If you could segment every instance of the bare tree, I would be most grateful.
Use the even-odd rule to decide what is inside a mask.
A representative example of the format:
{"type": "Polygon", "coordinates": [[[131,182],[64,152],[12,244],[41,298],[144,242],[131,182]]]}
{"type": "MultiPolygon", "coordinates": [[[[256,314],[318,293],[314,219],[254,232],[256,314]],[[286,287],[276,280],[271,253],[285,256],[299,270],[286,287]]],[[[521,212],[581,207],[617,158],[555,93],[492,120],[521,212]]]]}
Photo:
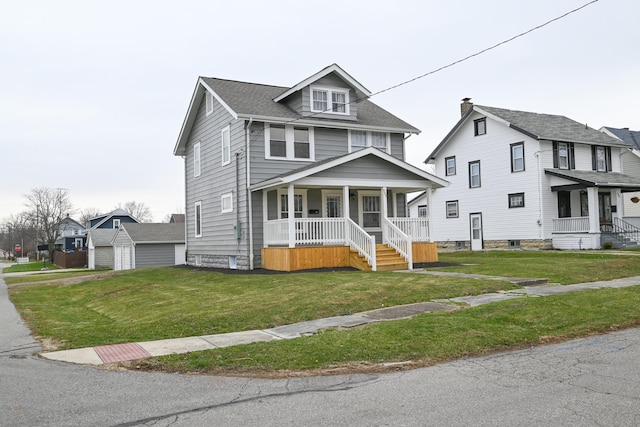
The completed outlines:
{"type": "Polygon", "coordinates": [[[3,219],[3,223],[0,227],[0,248],[4,249],[16,256],[20,256],[28,252],[30,246],[25,246],[25,238],[28,245],[30,245],[29,240],[30,236],[33,234],[33,230],[29,227],[28,223],[29,221],[26,212],[15,215],[11,215],[8,217],[3,219]],[[14,248],[16,244],[20,244],[22,248],[20,253],[14,253],[14,248]]]}
{"type": "Polygon", "coordinates": [[[89,208],[81,209],[79,215],[79,222],[85,226],[87,226],[89,222],[89,220],[96,217],[101,215],[103,212],[97,208],[91,207],[89,208]]]}
{"type": "Polygon", "coordinates": [[[26,213],[34,226],[36,231],[36,240],[41,240],[48,244],[50,253],[53,253],[55,242],[59,234],[59,225],[66,216],[71,213],[73,207],[68,195],[68,190],[59,188],[55,189],[44,187],[34,189],[26,196],[27,200],[26,207],[28,208],[26,213]]]}
{"type": "Polygon", "coordinates": [[[150,209],[142,202],[129,201],[123,205],[116,206],[117,208],[121,208],[125,210],[131,214],[135,218],[140,222],[152,222],[153,218],[150,209]]]}

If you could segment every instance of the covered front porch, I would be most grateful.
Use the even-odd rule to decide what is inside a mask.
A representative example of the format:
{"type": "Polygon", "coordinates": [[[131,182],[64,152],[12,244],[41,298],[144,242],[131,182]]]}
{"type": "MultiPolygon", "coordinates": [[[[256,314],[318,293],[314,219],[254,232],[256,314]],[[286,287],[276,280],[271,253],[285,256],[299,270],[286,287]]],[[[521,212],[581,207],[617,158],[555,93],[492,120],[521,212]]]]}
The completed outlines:
{"type": "Polygon", "coordinates": [[[553,219],[552,239],[554,248],[578,250],[587,249],[601,249],[608,241],[612,247],[636,246],[640,241],[640,230],[624,221],[624,214],[623,193],[640,189],[640,180],[618,173],[602,173],[582,171],[564,171],[560,173],[547,171],[547,173],[573,182],[551,187],[552,191],[556,193],[558,216],[553,219]]]}
{"type": "Polygon", "coordinates": [[[431,242],[430,217],[408,218],[406,211],[406,193],[425,190],[429,198],[433,187],[442,186],[440,180],[433,182],[429,174],[395,159],[389,164],[380,161],[392,157],[374,149],[360,154],[352,153],[341,158],[352,159],[327,168],[310,169],[309,173],[290,173],[273,182],[268,182],[253,188],[262,193],[262,268],[288,271],[319,268],[349,266],[367,270],[412,269],[415,262],[437,262],[436,243],[431,242]],[[353,169],[367,170],[368,178],[354,175],[353,169]]]}

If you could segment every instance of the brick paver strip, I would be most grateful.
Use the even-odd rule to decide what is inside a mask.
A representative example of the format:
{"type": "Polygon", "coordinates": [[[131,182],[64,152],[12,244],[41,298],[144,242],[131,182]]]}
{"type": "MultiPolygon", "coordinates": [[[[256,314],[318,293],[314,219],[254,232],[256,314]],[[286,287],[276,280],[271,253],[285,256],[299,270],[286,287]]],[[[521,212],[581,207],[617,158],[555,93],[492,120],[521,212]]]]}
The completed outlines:
{"type": "Polygon", "coordinates": [[[151,355],[136,343],[130,343],[126,344],[120,344],[101,346],[94,348],[99,357],[101,358],[104,363],[108,363],[131,360],[150,357],[151,355]]]}

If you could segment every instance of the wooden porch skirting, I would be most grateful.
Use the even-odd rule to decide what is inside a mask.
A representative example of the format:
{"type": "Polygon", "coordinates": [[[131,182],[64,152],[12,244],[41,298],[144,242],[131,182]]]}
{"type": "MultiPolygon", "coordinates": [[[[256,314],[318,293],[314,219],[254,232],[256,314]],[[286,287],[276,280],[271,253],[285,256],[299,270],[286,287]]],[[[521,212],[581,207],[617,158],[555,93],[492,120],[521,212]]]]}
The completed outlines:
{"type": "MultiPolygon", "coordinates": [[[[276,247],[262,248],[262,268],[278,271],[294,271],[321,268],[344,267],[350,267],[350,261],[349,255],[350,251],[348,246],[314,246],[310,247],[297,247],[293,248],[285,247],[276,247]]],[[[437,244],[430,242],[420,242],[412,244],[413,263],[438,262],[437,244]]]]}

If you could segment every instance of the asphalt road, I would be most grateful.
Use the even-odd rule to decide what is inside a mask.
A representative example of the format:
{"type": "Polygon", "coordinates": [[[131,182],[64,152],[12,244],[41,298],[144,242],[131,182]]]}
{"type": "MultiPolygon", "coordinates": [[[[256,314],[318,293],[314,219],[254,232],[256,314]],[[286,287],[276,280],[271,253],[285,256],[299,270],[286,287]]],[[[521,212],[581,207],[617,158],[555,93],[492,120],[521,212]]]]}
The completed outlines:
{"type": "Polygon", "coordinates": [[[270,380],[101,370],[96,368],[44,360],[31,355],[38,348],[7,298],[6,288],[0,277],[0,425],[5,426],[218,426],[280,426],[284,425],[309,426],[469,426],[640,426],[640,328],[553,345],[465,360],[417,370],[375,375],[354,375],[270,380]]]}

